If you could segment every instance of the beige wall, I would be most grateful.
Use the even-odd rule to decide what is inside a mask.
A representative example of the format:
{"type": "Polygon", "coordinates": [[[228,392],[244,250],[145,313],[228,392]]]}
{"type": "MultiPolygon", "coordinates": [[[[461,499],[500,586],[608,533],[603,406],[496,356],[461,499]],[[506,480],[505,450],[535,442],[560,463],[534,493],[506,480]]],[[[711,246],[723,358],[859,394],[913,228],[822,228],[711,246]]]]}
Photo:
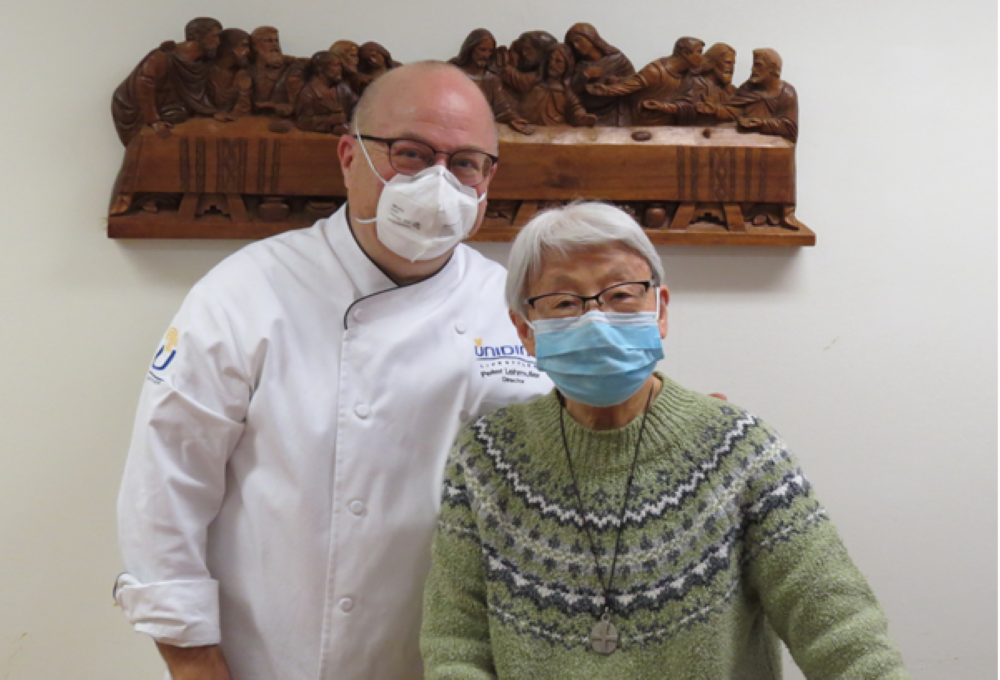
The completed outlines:
{"type": "MultiPolygon", "coordinates": [[[[819,234],[819,247],[801,250],[662,248],[673,295],[665,368],[679,381],[702,391],[720,390],[773,423],[792,444],[853,554],[880,596],[914,677],[947,680],[996,677],[996,148],[996,3],[990,0],[938,1],[637,2],[603,3],[586,0],[284,2],[35,2],[0,4],[0,131],[0,457],[0,679],[158,679],[161,669],[149,641],[131,632],[109,594],[119,568],[113,508],[136,400],[150,356],[189,285],[241,244],[232,242],[121,242],[104,238],[107,198],[123,153],[109,115],[110,93],[142,56],[164,39],[179,39],[185,21],[203,13],[244,29],[267,23],[280,27],[286,52],[306,56],[342,37],[381,40],[401,61],[454,55],[466,32],[483,24],[505,44],[523,30],[542,28],[561,36],[574,21],[591,21],[639,66],[666,53],[681,34],[728,42],[739,51],[736,81],[744,81],[754,47],[772,46],[784,56],[786,77],[800,94],[799,216],[819,234]]],[[[503,262],[507,246],[489,245],[481,250],[503,262]]]]}

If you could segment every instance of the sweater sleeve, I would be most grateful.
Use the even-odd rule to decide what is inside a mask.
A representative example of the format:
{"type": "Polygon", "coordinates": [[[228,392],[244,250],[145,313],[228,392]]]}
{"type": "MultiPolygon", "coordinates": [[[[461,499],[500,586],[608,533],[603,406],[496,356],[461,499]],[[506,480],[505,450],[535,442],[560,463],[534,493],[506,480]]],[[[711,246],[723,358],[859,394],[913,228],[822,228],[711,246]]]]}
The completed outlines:
{"type": "Polygon", "coordinates": [[[441,512],[432,547],[432,564],[424,593],[423,620],[420,645],[424,660],[426,680],[483,680],[496,677],[490,642],[485,576],[479,531],[471,501],[472,494],[466,484],[465,454],[460,445],[456,443],[445,472],[441,512]]]}
{"type": "Polygon", "coordinates": [[[746,572],[749,585],[759,595],[769,623],[786,644],[797,665],[810,680],[853,678],[869,680],[900,680],[909,678],[900,653],[888,635],[888,622],[864,576],[851,560],[843,543],[795,461],[778,438],[767,429],[768,437],[761,445],[763,466],[748,486],[744,505],[747,552],[746,572]]]}

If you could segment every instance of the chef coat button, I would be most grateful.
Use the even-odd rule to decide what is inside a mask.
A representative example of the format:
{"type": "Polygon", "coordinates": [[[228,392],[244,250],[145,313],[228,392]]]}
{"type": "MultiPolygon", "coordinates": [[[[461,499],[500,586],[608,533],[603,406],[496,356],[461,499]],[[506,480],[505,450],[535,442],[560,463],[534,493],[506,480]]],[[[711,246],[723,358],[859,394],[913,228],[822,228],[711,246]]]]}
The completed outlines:
{"type": "Polygon", "coordinates": [[[352,513],[356,515],[361,515],[365,509],[365,505],[362,501],[358,500],[354,500],[349,504],[349,508],[352,513]]]}
{"type": "Polygon", "coordinates": [[[361,419],[366,419],[370,415],[370,411],[369,407],[363,404],[359,404],[361,405],[356,406],[355,411],[356,416],[361,419]]]}
{"type": "Polygon", "coordinates": [[[467,327],[464,322],[459,321],[455,325],[455,331],[460,334],[464,334],[467,330],[467,327]]]}
{"type": "Polygon", "coordinates": [[[350,598],[344,598],[340,600],[339,605],[342,611],[346,612],[350,612],[354,607],[354,601],[350,598]]]}
{"type": "Polygon", "coordinates": [[[363,317],[363,311],[359,308],[355,308],[352,314],[352,318],[356,321],[360,321],[363,317]]]}

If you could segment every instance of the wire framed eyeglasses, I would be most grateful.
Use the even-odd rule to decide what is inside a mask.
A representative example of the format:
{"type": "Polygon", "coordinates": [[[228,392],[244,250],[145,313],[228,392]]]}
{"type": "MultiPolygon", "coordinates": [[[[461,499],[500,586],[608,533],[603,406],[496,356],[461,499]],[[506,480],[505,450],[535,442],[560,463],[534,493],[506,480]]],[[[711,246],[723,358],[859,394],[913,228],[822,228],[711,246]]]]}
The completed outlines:
{"type": "Polygon", "coordinates": [[[475,186],[487,180],[498,161],[498,157],[480,150],[465,149],[449,153],[437,150],[428,144],[417,140],[402,138],[384,138],[356,133],[355,137],[361,141],[370,141],[386,144],[390,166],[399,174],[412,176],[434,165],[437,156],[442,155],[447,158],[447,168],[464,186],[475,186]]]}

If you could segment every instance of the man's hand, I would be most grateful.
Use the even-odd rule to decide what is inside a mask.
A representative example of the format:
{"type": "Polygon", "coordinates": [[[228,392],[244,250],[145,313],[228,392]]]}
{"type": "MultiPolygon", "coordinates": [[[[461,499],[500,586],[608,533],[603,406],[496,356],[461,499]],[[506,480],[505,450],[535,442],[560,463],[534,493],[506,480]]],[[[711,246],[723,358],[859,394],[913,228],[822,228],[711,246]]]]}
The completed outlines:
{"type": "Polygon", "coordinates": [[[603,68],[596,66],[592,66],[584,71],[584,76],[589,80],[595,80],[599,78],[603,75],[603,68]]]}
{"type": "Polygon", "coordinates": [[[157,646],[170,671],[173,680],[232,680],[230,673],[220,646],[216,645],[184,648],[157,642],[157,646]]]}

